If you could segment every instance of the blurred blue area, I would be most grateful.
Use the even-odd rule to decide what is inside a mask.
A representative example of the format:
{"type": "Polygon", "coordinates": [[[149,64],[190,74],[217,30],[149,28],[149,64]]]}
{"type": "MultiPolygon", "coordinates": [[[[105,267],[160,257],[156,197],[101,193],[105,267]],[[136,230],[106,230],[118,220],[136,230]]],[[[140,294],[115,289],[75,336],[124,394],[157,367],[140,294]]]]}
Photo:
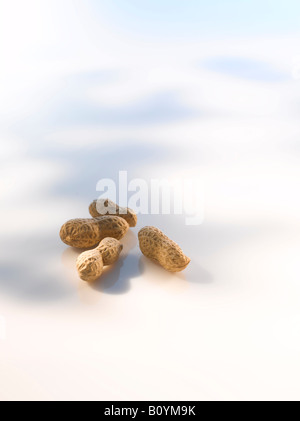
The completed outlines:
{"type": "MultiPolygon", "coordinates": [[[[294,157],[299,155],[298,140],[298,84],[278,83],[291,81],[292,55],[297,53],[296,35],[299,31],[300,2],[295,0],[213,0],[209,2],[198,0],[72,0],[17,1],[19,8],[7,0],[0,21],[0,54],[3,64],[0,68],[1,96],[2,101],[0,136],[6,142],[1,151],[6,157],[1,160],[13,163],[4,167],[2,186],[12,186],[2,200],[14,210],[20,205],[19,193],[26,190],[20,209],[32,215],[32,219],[24,224],[24,233],[18,227],[19,267],[7,263],[0,269],[6,281],[0,284],[0,289],[39,300],[68,295],[68,291],[56,284],[54,271],[48,277],[47,266],[42,261],[39,270],[32,273],[30,266],[35,267],[35,256],[39,252],[47,262],[52,249],[57,262],[57,220],[65,215],[62,205],[82,202],[85,206],[73,209],[67,217],[80,216],[82,208],[87,213],[87,204],[97,196],[96,185],[100,178],[110,178],[117,181],[119,170],[127,170],[130,178],[144,178],[150,186],[149,173],[155,178],[163,177],[166,169],[181,174],[188,169],[205,175],[212,188],[212,209],[219,204],[225,208],[225,218],[230,205],[234,211],[236,200],[241,196],[240,189],[230,185],[245,177],[245,192],[249,184],[255,193],[260,180],[254,178],[261,169],[261,160],[268,162],[277,151],[274,168],[281,159],[278,150],[288,147],[294,157]],[[52,233],[41,235],[36,221],[36,204],[46,201],[44,218],[52,233]],[[223,205],[223,186],[226,182],[232,201],[223,205]],[[14,178],[17,172],[24,181],[18,185],[14,178]],[[34,249],[26,248],[27,254],[22,251],[29,240],[34,249]],[[292,118],[285,122],[286,110],[290,110],[292,118]],[[45,278],[45,284],[39,289],[39,278],[45,278]],[[32,224],[29,239],[27,224],[32,224]],[[215,77],[217,73],[231,78],[215,77]],[[241,90],[240,78],[245,81],[241,90]],[[48,202],[55,204],[47,209],[48,202]],[[43,244],[50,244],[44,251],[43,244]]],[[[6,209],[4,227],[9,220],[14,227],[13,214],[6,209]]],[[[251,205],[261,201],[259,192],[251,198],[251,205]]],[[[15,257],[14,237],[10,240],[11,256],[15,257]]],[[[207,239],[203,251],[214,252],[207,239]]],[[[231,227],[225,239],[237,237],[231,227]]],[[[220,236],[215,236],[218,244],[224,245],[220,236]]],[[[210,227],[207,238],[215,238],[210,227]]],[[[267,177],[264,185],[270,185],[267,177]]]]}
{"type": "Polygon", "coordinates": [[[112,107],[101,106],[84,98],[73,99],[67,95],[63,97],[59,95],[56,96],[55,100],[52,104],[51,109],[47,110],[45,118],[52,125],[56,127],[70,126],[95,125],[135,125],[152,124],[170,122],[189,117],[195,117],[198,113],[194,110],[190,109],[182,104],[176,94],[172,92],[160,92],[143,98],[133,103],[112,107]]]}
{"type": "Polygon", "coordinates": [[[120,73],[117,69],[109,69],[105,70],[100,70],[88,71],[80,73],[70,74],[63,79],[64,85],[66,87],[73,90],[76,88],[75,92],[77,91],[81,91],[95,84],[103,84],[110,83],[114,82],[119,79],[120,73]]]}
{"type": "Polygon", "coordinates": [[[120,74],[118,70],[86,72],[66,76],[56,84],[56,88],[50,92],[51,96],[42,104],[37,114],[32,118],[19,119],[12,127],[19,135],[26,133],[39,136],[53,128],[58,129],[66,127],[80,127],[133,125],[137,126],[150,124],[152,125],[179,121],[188,118],[197,117],[202,114],[196,109],[186,106],[182,101],[177,91],[158,91],[129,102],[112,106],[106,106],[88,98],[87,91],[96,87],[116,82],[120,74]]]}
{"type": "Polygon", "coordinates": [[[251,80],[265,82],[279,82],[284,81],[290,78],[290,76],[278,70],[267,63],[246,58],[238,57],[228,57],[218,57],[209,59],[204,62],[204,66],[210,70],[228,75],[235,77],[251,80]]]}
{"type": "Polygon", "coordinates": [[[97,145],[87,148],[83,147],[73,151],[67,150],[58,151],[50,145],[41,145],[35,149],[36,156],[42,156],[46,153],[48,157],[54,160],[61,160],[67,162],[72,162],[73,170],[71,176],[61,180],[60,184],[53,186],[53,193],[62,197],[73,197],[77,195],[87,201],[91,200],[97,194],[95,191],[95,182],[102,178],[109,178],[113,180],[118,184],[119,170],[128,171],[129,177],[138,177],[140,173],[136,168],[138,163],[141,167],[153,164],[157,165],[162,163],[167,164],[178,159],[178,148],[169,149],[162,145],[148,145],[132,139],[123,138],[118,145],[103,145],[100,139],[97,145]]]}
{"type": "Polygon", "coordinates": [[[168,35],[181,37],[192,36],[199,34],[206,34],[212,36],[222,33],[231,34],[245,34],[279,32],[289,32],[298,31],[299,25],[300,2],[296,0],[218,0],[207,1],[203,0],[113,0],[90,0],[91,6],[102,15],[106,16],[120,29],[131,32],[137,31],[144,35],[159,36],[168,35]]]}

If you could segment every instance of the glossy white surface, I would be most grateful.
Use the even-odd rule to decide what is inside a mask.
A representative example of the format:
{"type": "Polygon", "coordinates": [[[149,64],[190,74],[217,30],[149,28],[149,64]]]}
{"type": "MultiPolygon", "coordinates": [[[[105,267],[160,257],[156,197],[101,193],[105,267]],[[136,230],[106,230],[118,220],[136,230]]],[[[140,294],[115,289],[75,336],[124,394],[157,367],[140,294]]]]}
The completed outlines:
{"type": "MultiPolygon", "coordinates": [[[[299,42],[296,36],[244,38],[184,41],[160,40],[151,42],[116,31],[87,14],[63,8],[54,24],[57,31],[47,29],[42,42],[37,36],[43,29],[31,25],[23,40],[11,38],[11,43],[1,45],[6,64],[1,68],[1,159],[0,352],[0,399],[200,400],[255,399],[299,399],[300,353],[299,184],[300,177],[299,114],[300,82],[292,71],[299,42]],[[204,223],[198,227],[185,226],[185,216],[140,215],[138,226],[123,239],[124,248],[121,260],[93,286],[82,283],[76,274],[75,263],[78,252],[61,243],[58,235],[60,227],[67,219],[88,216],[88,205],[96,196],[96,182],[103,177],[117,178],[119,170],[128,170],[129,177],[156,178],[190,175],[203,183],[205,215],[204,223]],[[193,260],[182,274],[169,274],[141,256],[137,243],[138,228],[149,224],[157,226],[178,243],[193,260]],[[70,26],[67,38],[60,38],[67,18],[70,26]],[[89,30],[82,30],[81,21],[88,23],[89,30]]],[[[56,10],[28,8],[26,18],[35,10],[44,25],[56,10]]]]}

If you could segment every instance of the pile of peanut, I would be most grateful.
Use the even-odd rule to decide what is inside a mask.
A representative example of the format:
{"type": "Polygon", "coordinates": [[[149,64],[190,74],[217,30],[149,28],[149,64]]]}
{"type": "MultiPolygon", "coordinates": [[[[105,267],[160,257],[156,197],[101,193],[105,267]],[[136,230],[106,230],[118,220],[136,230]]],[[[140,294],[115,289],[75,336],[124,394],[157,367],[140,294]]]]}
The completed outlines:
{"type": "MultiPolygon", "coordinates": [[[[77,260],[77,267],[78,273],[81,279],[88,282],[92,282],[98,279],[102,275],[104,266],[111,265],[117,261],[123,248],[119,240],[125,236],[130,227],[135,227],[137,223],[137,215],[132,209],[120,207],[108,199],[100,199],[92,202],[89,207],[89,211],[92,218],[86,219],[73,219],[65,223],[61,228],[60,233],[60,237],[63,242],[69,246],[82,249],[90,249],[80,254],[77,260]]],[[[148,226],[141,229],[138,234],[140,250],[147,257],[158,263],[165,269],[171,272],[178,272],[184,270],[191,261],[183,252],[179,246],[165,235],[157,228],[148,226]]]]}

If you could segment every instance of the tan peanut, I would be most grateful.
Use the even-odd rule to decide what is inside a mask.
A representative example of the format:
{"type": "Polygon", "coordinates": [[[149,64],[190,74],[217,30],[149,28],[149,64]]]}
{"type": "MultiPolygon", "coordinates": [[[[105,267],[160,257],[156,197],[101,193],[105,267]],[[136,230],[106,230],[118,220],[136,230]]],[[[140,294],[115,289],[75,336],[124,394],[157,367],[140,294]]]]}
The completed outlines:
{"type": "Polygon", "coordinates": [[[100,216],[107,215],[116,215],[121,217],[127,221],[130,227],[135,227],[137,223],[137,216],[135,212],[129,208],[121,207],[119,206],[109,199],[99,199],[94,201],[90,204],[89,209],[90,215],[95,218],[100,216]]]}
{"type": "Polygon", "coordinates": [[[111,265],[117,261],[121,252],[123,247],[117,239],[111,238],[104,238],[100,243],[98,247],[92,250],[86,251],[79,255],[77,262],[77,268],[79,275],[81,279],[87,282],[92,282],[99,278],[102,274],[104,266],[111,265]]]}
{"type": "Polygon", "coordinates": [[[63,225],[60,231],[60,238],[67,245],[78,248],[89,248],[99,244],[105,237],[111,237],[119,240],[124,237],[129,228],[128,223],[123,219],[117,216],[108,215],[92,219],[74,219],[67,222],[63,225]]]}
{"type": "Polygon", "coordinates": [[[100,253],[102,257],[103,261],[103,265],[106,266],[114,264],[118,259],[121,252],[123,248],[123,246],[117,239],[108,237],[101,241],[101,242],[97,248],[96,248],[100,253]]]}
{"type": "Polygon", "coordinates": [[[148,226],[141,229],[138,235],[140,248],[143,254],[147,257],[159,263],[162,267],[171,272],[178,272],[183,270],[187,267],[190,262],[190,260],[183,252],[179,246],[175,242],[171,240],[161,231],[157,228],[150,226],[148,226]]]}

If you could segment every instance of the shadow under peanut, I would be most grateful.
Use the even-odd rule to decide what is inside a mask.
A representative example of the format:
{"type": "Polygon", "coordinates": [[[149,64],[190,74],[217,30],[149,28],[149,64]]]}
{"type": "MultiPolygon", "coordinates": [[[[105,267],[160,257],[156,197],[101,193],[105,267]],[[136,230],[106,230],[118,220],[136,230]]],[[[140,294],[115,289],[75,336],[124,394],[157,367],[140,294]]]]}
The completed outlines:
{"type": "Polygon", "coordinates": [[[140,273],[144,274],[148,278],[154,283],[159,284],[164,286],[169,283],[178,284],[184,284],[188,285],[188,283],[206,284],[210,284],[213,280],[213,276],[209,272],[199,265],[192,260],[191,262],[185,270],[181,272],[168,272],[157,263],[149,259],[142,255],[139,260],[139,265],[140,273]]]}
{"type": "Polygon", "coordinates": [[[188,282],[198,284],[210,284],[213,282],[213,278],[212,274],[203,267],[196,262],[193,262],[193,259],[186,270],[186,278],[188,282]]]}
{"type": "MultiPolygon", "coordinates": [[[[137,236],[130,230],[122,240],[120,240],[123,246],[123,250],[118,261],[114,264],[109,266],[105,266],[102,275],[98,279],[91,283],[87,284],[91,288],[96,291],[103,292],[107,294],[124,294],[130,290],[130,282],[131,278],[138,276],[138,258],[133,254],[129,254],[131,250],[137,245],[137,236]]],[[[69,247],[62,253],[62,261],[69,273],[69,276],[80,283],[85,283],[79,277],[76,268],[76,262],[79,255],[88,249],[80,249],[69,247]]]]}
{"type": "Polygon", "coordinates": [[[118,262],[113,265],[105,267],[102,275],[99,279],[89,285],[94,289],[94,290],[105,293],[114,295],[127,293],[131,288],[131,280],[135,277],[139,276],[139,271],[138,256],[131,254],[132,255],[122,256],[118,262]]]}

